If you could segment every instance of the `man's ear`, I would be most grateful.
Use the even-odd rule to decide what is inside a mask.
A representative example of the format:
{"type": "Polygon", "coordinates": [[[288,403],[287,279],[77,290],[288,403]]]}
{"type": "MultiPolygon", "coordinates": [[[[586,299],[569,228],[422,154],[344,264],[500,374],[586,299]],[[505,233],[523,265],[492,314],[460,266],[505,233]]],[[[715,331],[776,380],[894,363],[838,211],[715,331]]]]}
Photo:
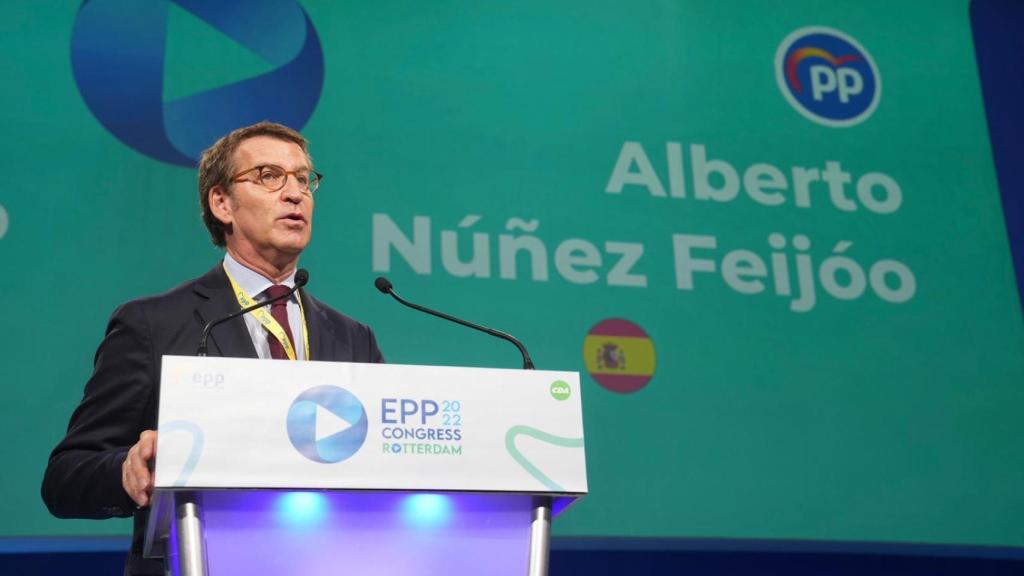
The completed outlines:
{"type": "Polygon", "coordinates": [[[208,198],[211,212],[216,219],[226,226],[230,226],[233,222],[233,207],[230,197],[219,184],[210,188],[208,194],[208,198]]]}

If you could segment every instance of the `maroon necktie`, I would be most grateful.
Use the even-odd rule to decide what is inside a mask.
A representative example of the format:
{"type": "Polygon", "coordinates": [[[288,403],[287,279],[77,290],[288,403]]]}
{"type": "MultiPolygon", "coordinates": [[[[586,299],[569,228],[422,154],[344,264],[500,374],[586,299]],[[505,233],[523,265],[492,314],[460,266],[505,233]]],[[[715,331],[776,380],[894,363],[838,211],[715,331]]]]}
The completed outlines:
{"type": "MultiPolygon", "coordinates": [[[[286,308],[288,299],[284,299],[274,302],[271,306],[271,315],[281,326],[284,330],[290,342],[294,345],[294,339],[291,332],[286,308]]],[[[268,338],[270,352],[273,359],[289,359],[282,345],[272,333],[269,333],[268,338]]],[[[277,298],[288,292],[290,288],[283,285],[274,285],[264,291],[269,299],[277,298]]]]}

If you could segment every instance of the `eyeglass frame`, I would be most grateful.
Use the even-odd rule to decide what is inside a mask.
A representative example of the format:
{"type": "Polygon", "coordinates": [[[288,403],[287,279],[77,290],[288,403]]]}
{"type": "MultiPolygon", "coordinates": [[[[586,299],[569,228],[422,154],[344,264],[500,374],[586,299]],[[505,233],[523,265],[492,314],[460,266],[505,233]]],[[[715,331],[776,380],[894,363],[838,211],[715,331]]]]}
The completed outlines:
{"type": "Polygon", "coordinates": [[[323,175],[317,171],[312,169],[296,170],[289,171],[278,165],[274,164],[262,164],[239,172],[229,178],[230,182],[235,183],[245,181],[262,185],[269,193],[278,192],[283,189],[287,184],[289,176],[295,177],[298,183],[297,175],[299,172],[306,171],[315,175],[317,184],[315,188],[310,188],[309,182],[304,189],[299,188],[301,192],[306,193],[312,196],[319,187],[323,179],[323,175]],[[270,167],[280,168],[284,173],[284,179],[280,188],[274,189],[269,188],[260,179],[251,180],[240,177],[248,173],[270,167]]]}

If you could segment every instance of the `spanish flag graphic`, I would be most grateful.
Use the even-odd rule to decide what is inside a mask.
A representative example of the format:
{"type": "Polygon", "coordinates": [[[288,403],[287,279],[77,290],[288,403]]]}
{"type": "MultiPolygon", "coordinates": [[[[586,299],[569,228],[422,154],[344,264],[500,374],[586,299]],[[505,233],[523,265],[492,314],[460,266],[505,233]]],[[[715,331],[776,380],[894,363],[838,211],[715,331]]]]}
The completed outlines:
{"type": "Polygon", "coordinates": [[[597,383],[608,390],[619,393],[631,393],[641,389],[650,381],[654,374],[656,365],[655,350],[652,341],[641,327],[631,321],[619,318],[613,318],[601,321],[590,329],[584,341],[583,350],[584,363],[587,370],[597,383]]]}

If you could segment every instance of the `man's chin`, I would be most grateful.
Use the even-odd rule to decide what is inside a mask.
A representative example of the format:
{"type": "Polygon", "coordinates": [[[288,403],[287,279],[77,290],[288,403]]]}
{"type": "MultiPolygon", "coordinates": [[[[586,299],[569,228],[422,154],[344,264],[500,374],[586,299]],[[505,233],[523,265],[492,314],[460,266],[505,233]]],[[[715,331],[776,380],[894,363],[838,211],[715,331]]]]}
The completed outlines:
{"type": "Polygon", "coordinates": [[[273,244],[276,249],[283,253],[287,253],[297,255],[303,251],[309,243],[310,236],[306,231],[300,232],[296,231],[280,235],[273,244]]]}
{"type": "Polygon", "coordinates": [[[308,245],[308,241],[304,242],[298,242],[282,244],[276,247],[280,253],[297,258],[306,247],[308,245]]]}

